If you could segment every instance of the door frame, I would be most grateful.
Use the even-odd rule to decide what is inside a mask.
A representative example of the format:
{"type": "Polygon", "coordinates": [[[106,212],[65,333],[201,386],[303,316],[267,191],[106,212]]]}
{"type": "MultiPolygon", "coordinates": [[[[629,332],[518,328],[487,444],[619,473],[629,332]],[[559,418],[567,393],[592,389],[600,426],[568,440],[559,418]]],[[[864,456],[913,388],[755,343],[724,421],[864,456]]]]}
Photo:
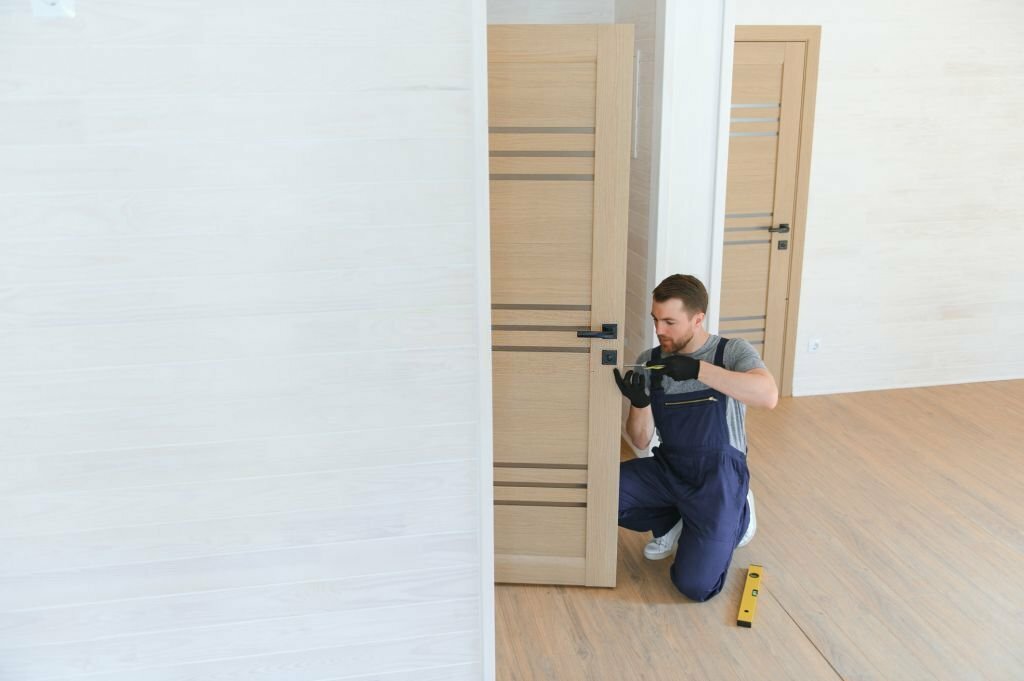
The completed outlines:
{"type": "Polygon", "coordinates": [[[493,415],[491,309],[491,266],[489,181],[488,82],[487,11],[486,0],[472,0],[470,8],[472,29],[472,133],[474,142],[472,183],[474,196],[476,293],[478,408],[478,496],[479,508],[477,529],[480,573],[480,619],[481,671],[483,681],[493,681],[496,677],[496,613],[494,573],[493,426],[493,415]]]}

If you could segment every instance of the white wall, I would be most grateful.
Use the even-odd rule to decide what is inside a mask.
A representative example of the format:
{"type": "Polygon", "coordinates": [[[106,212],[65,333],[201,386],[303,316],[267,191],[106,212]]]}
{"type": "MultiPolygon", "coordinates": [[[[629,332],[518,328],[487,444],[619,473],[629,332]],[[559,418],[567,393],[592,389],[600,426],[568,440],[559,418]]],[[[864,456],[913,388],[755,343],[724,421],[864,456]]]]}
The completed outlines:
{"type": "Polygon", "coordinates": [[[45,22],[28,16],[29,1],[0,0],[0,632],[0,678],[24,681],[55,677],[131,681],[225,678],[323,681],[337,677],[433,680],[489,678],[494,634],[490,599],[488,270],[484,97],[483,2],[396,0],[299,5],[268,0],[107,0],[79,3],[77,18],[45,22]]]}
{"type": "Polygon", "coordinates": [[[487,0],[488,23],[499,24],[556,24],[560,23],[571,24],[586,24],[615,23],[615,0],[487,0]]]}
{"type": "Polygon", "coordinates": [[[1020,265],[1024,247],[1024,130],[1019,123],[1024,94],[1019,81],[1024,65],[1018,28],[1024,23],[1024,5],[1016,0],[953,3],[868,1],[860,3],[824,3],[807,0],[783,0],[767,3],[737,0],[736,24],[821,24],[822,44],[794,389],[797,395],[1024,377],[1024,266],[1020,265]],[[806,352],[810,338],[821,338],[820,352],[806,352]]]}

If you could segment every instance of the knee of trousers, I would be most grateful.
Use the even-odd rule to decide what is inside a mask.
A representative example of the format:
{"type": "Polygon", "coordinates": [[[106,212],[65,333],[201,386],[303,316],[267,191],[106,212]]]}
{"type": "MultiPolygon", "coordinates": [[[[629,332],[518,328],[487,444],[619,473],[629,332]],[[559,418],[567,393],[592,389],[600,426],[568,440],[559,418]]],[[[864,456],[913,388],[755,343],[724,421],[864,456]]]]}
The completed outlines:
{"type": "Polygon", "coordinates": [[[719,593],[722,589],[724,582],[724,575],[702,575],[689,572],[684,569],[679,569],[674,565],[671,572],[671,578],[674,585],[681,594],[696,602],[705,602],[719,593]]]}
{"type": "Polygon", "coordinates": [[[620,465],[620,477],[618,493],[618,505],[620,518],[623,513],[631,510],[636,504],[637,500],[646,497],[645,488],[641,481],[635,476],[629,468],[620,465]]]}
{"type": "Polygon", "coordinates": [[[645,531],[650,528],[645,526],[647,516],[650,512],[637,502],[637,496],[627,493],[624,494],[620,487],[618,505],[617,522],[619,526],[636,531],[645,531]]]}
{"type": "Polygon", "coordinates": [[[635,514],[635,509],[632,503],[633,497],[623,494],[620,488],[618,503],[618,525],[627,527],[635,514]]]}

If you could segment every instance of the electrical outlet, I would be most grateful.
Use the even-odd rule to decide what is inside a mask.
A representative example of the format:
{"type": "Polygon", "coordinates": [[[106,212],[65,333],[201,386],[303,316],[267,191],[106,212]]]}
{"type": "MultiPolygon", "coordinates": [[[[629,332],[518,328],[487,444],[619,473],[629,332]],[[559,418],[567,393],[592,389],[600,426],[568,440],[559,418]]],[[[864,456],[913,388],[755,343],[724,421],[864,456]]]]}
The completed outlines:
{"type": "Polygon", "coordinates": [[[34,17],[51,18],[73,18],[75,15],[75,0],[32,0],[32,8],[34,17]]]}
{"type": "Polygon", "coordinates": [[[808,343],[808,351],[812,353],[819,351],[821,344],[821,338],[811,338],[808,343]]]}

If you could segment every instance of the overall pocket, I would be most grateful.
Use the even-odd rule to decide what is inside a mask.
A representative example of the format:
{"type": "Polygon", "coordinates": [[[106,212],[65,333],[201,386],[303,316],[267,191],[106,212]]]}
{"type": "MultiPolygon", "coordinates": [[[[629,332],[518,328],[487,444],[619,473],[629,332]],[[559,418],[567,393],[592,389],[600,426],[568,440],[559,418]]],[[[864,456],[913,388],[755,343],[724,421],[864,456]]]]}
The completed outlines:
{"type": "Polygon", "coordinates": [[[707,397],[689,400],[671,401],[666,401],[664,404],[665,407],[679,408],[688,407],[692,407],[700,405],[705,405],[717,402],[719,400],[714,396],[709,396],[707,397]]]}

